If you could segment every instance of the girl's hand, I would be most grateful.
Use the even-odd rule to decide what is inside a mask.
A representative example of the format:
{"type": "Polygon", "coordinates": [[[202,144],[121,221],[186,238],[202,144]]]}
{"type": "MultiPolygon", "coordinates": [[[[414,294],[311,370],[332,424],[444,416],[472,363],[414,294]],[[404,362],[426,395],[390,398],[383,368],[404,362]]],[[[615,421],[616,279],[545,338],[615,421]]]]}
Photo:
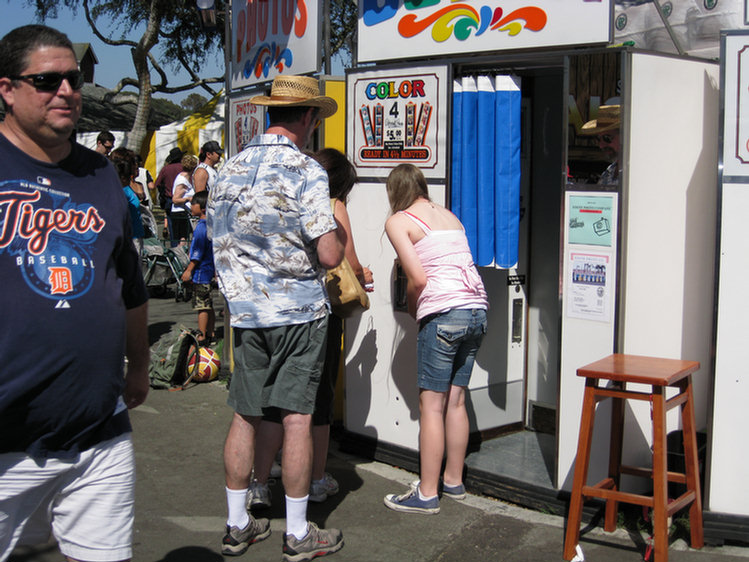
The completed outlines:
{"type": "Polygon", "coordinates": [[[370,269],[366,267],[363,267],[364,282],[363,286],[366,292],[373,292],[374,290],[373,275],[370,269]]]}

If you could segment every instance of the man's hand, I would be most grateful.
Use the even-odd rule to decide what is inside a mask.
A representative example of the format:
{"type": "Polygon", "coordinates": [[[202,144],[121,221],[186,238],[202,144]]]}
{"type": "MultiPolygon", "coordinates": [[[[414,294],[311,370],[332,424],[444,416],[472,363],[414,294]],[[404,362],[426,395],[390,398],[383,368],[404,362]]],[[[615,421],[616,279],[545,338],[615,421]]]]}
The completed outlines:
{"type": "Polygon", "coordinates": [[[127,372],[125,378],[125,387],[123,393],[123,399],[128,409],[132,409],[138,406],[144,402],[149,391],[150,383],[147,368],[143,369],[142,367],[135,368],[128,366],[127,372]]]}
{"type": "Polygon", "coordinates": [[[148,393],[150,384],[148,372],[149,367],[150,349],[148,345],[147,302],[135,308],[127,310],[126,315],[127,328],[126,335],[126,353],[128,360],[128,366],[125,378],[125,388],[123,392],[123,398],[127,407],[131,410],[144,402],[148,393]]]}

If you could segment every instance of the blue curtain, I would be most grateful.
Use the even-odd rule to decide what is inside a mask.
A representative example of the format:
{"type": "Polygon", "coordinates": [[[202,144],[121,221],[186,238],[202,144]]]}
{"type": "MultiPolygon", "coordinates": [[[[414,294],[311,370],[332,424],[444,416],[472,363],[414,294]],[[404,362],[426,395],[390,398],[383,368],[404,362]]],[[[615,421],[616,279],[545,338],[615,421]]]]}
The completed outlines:
{"type": "Polygon", "coordinates": [[[519,198],[520,186],[520,117],[521,95],[518,78],[507,76],[462,77],[453,84],[453,126],[451,192],[452,210],[464,225],[475,263],[481,266],[508,268],[516,266],[518,258],[519,198]]]}

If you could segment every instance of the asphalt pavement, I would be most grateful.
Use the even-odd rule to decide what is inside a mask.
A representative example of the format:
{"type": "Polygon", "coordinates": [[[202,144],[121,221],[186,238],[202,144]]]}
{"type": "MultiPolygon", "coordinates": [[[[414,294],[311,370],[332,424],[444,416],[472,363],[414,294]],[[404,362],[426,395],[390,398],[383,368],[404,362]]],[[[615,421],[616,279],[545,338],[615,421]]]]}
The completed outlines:
{"type": "MultiPolygon", "coordinates": [[[[241,557],[223,557],[219,551],[226,518],[222,449],[232,412],[226,404],[227,390],[224,383],[218,381],[193,385],[182,391],[152,390],[145,404],[132,411],[137,472],[134,562],[219,562],[223,560],[281,561],[282,536],[285,528],[282,483],[272,483],[273,507],[257,515],[271,518],[271,537],[253,546],[241,557]]],[[[368,561],[458,562],[485,561],[561,561],[565,519],[515,506],[494,499],[470,494],[463,502],[443,498],[439,515],[404,514],[391,511],[382,504],[385,494],[404,492],[417,475],[387,465],[340,452],[333,440],[327,469],[340,483],[340,492],[321,504],[310,504],[308,516],[321,527],[342,528],[345,544],[342,550],[328,558],[337,562],[368,561]]],[[[635,562],[642,559],[647,537],[623,530],[607,534],[600,528],[585,529],[580,542],[586,561],[635,562]]],[[[152,342],[175,323],[195,328],[196,320],[189,303],[175,302],[173,298],[151,298],[149,331],[152,342]]],[[[699,551],[690,549],[682,539],[672,542],[669,553],[671,562],[747,561],[749,549],[738,546],[706,547],[699,551]]],[[[60,556],[53,544],[42,548],[18,550],[10,562],[59,562],[60,556]]],[[[219,328],[224,324],[221,314],[217,319],[219,328]]]]}

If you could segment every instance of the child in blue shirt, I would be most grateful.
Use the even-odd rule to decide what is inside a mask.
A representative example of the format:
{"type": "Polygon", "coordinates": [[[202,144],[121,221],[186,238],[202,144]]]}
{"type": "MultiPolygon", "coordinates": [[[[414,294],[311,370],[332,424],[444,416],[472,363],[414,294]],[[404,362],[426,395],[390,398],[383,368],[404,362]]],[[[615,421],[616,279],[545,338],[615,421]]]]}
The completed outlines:
{"type": "Polygon", "coordinates": [[[206,219],[206,207],[208,192],[203,191],[195,194],[191,202],[191,213],[200,219],[194,230],[190,250],[190,261],[182,276],[182,282],[193,284],[193,309],[198,311],[198,328],[201,333],[198,337],[198,343],[208,345],[214,336],[215,314],[211,294],[211,282],[215,274],[212,246],[211,241],[207,238],[206,219]]]}

